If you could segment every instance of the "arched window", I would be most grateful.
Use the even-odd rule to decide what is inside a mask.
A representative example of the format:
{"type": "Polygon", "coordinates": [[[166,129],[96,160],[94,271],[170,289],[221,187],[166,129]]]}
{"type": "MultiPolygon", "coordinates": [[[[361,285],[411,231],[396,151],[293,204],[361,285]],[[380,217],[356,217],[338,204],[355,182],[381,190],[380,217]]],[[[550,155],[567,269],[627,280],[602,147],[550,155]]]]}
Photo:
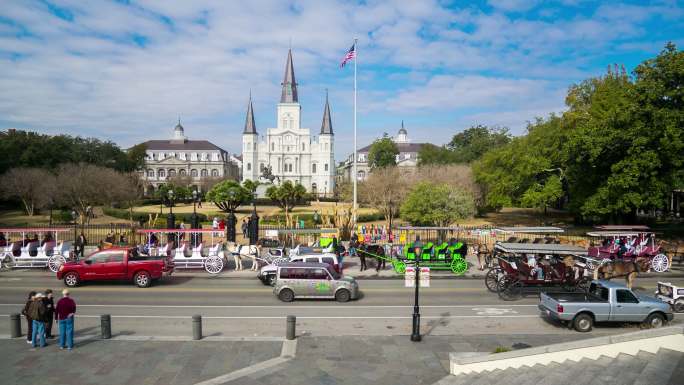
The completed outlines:
{"type": "Polygon", "coordinates": [[[184,169],[180,169],[179,171],[179,175],[182,176],[186,176],[187,174],[186,170],[184,169]]]}
{"type": "Polygon", "coordinates": [[[191,177],[196,178],[198,176],[198,172],[197,169],[192,169],[191,172],[191,177]]]}
{"type": "Polygon", "coordinates": [[[208,176],[208,172],[207,169],[202,169],[201,172],[201,177],[206,177],[208,176]]]}
{"type": "Polygon", "coordinates": [[[148,169],[147,171],[147,175],[149,178],[153,178],[154,176],[154,170],[152,169],[148,169]]]}
{"type": "Polygon", "coordinates": [[[324,171],[327,172],[328,170],[328,166],[327,162],[324,166],[324,171]]]}
{"type": "Polygon", "coordinates": [[[357,176],[358,174],[358,180],[365,180],[365,178],[366,174],[365,171],[361,170],[359,170],[357,176]]]}
{"type": "Polygon", "coordinates": [[[314,163],[312,165],[312,172],[314,175],[317,171],[317,165],[318,164],[314,163]]]}
{"type": "Polygon", "coordinates": [[[160,169],[159,171],[158,169],[158,177],[161,178],[165,178],[166,174],[166,173],[164,169],[160,169]]]}
{"type": "Polygon", "coordinates": [[[174,177],[176,174],[176,170],[174,169],[169,169],[168,173],[169,177],[174,177]]]}
{"type": "Polygon", "coordinates": [[[313,195],[317,195],[317,184],[315,183],[313,183],[311,187],[312,196],[313,195]]]}
{"type": "Polygon", "coordinates": [[[265,168],[264,163],[260,163],[260,165],[259,169],[262,174],[265,168]]]}
{"type": "Polygon", "coordinates": [[[217,169],[212,169],[211,172],[211,176],[214,177],[218,177],[219,175],[219,173],[217,169]]]}
{"type": "MultiPolygon", "coordinates": [[[[247,163],[247,171],[251,171],[251,163],[247,163]]],[[[203,174],[207,171],[206,170],[202,170],[203,174]]],[[[204,174],[203,176],[205,176],[204,174]]]]}

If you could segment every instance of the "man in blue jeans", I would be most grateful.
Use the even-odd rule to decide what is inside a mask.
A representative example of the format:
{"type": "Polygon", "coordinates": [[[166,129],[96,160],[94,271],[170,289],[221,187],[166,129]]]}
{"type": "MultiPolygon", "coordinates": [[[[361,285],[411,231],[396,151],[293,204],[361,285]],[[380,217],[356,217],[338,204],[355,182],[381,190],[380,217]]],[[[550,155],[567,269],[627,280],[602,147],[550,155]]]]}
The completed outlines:
{"type": "Polygon", "coordinates": [[[59,343],[60,349],[68,348],[68,350],[72,350],[73,346],[74,317],[76,310],[76,305],[73,299],[70,298],[70,293],[68,289],[64,289],[62,292],[63,296],[58,302],[55,309],[55,316],[58,322],[59,330],[59,343]]]}
{"type": "Polygon", "coordinates": [[[46,347],[45,336],[45,318],[47,314],[47,310],[43,300],[44,296],[42,293],[38,293],[34,296],[33,300],[29,306],[28,313],[32,321],[32,348],[36,348],[39,341],[41,347],[46,347]]]}

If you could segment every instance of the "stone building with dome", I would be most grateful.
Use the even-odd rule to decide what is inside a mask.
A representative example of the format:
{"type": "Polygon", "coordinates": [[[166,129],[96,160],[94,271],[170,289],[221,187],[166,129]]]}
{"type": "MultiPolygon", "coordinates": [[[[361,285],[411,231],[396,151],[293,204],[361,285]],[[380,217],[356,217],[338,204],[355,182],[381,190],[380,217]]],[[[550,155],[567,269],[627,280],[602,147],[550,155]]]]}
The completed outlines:
{"type": "Polygon", "coordinates": [[[143,143],[146,147],[146,153],[145,164],[140,174],[145,186],[145,194],[150,195],[169,179],[178,176],[189,177],[191,186],[200,191],[202,190],[203,182],[210,179],[240,179],[240,169],[236,161],[236,157],[211,142],[204,140],[191,140],[186,137],[184,128],[179,121],[174,128],[173,136],[167,140],[151,140],[143,143]]]}
{"type": "MultiPolygon", "coordinates": [[[[314,196],[332,195],[335,185],[334,139],[332,120],[327,94],[323,111],[323,118],[318,136],[312,135],[311,129],[301,127],[301,108],[295,76],[291,49],[287,58],[280,101],[276,108],[276,127],[266,129],[265,134],[259,135],[255,122],[251,96],[248,103],[245,124],[242,136],[242,181],[249,180],[265,182],[264,171],[267,170],[268,176],[277,184],[288,180],[302,185],[314,196]]],[[[256,192],[261,195],[260,189],[256,192]]]]}
{"type": "MultiPolygon", "coordinates": [[[[420,150],[425,143],[411,143],[408,136],[408,132],[404,126],[404,122],[402,120],[401,127],[392,139],[397,146],[399,153],[396,157],[396,163],[398,167],[407,168],[416,168],[420,150]]],[[[357,180],[362,181],[366,179],[371,172],[368,160],[368,156],[372,143],[358,150],[357,155],[357,180]]],[[[353,154],[350,154],[345,161],[338,166],[338,180],[343,181],[351,181],[353,170],[353,154]]]]}

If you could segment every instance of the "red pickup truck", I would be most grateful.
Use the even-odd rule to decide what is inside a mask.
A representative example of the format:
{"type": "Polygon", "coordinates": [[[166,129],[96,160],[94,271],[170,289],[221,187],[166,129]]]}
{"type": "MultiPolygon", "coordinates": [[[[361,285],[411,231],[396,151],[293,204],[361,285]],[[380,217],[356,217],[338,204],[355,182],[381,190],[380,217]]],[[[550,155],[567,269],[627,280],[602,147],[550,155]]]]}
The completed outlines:
{"type": "Polygon", "coordinates": [[[174,266],[173,261],[166,257],[151,257],[139,254],[137,248],[127,247],[116,247],[98,251],[79,261],[69,261],[62,265],[57,272],[57,279],[62,280],[66,286],[73,287],[85,281],[103,281],[107,280],[132,281],[139,287],[149,287],[153,281],[172,274],[174,266]]]}

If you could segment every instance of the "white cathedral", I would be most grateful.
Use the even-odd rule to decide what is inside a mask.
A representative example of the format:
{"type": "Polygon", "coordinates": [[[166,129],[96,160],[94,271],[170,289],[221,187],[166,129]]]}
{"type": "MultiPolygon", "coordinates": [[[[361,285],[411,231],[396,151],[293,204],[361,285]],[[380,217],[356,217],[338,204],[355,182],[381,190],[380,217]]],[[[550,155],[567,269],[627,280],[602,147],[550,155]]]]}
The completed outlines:
{"type": "Polygon", "coordinates": [[[301,128],[301,106],[298,100],[297,84],[295,79],[291,49],[287,58],[280,102],[277,106],[277,128],[268,128],[265,136],[259,137],[255,123],[251,95],[248,104],[246,120],[243,135],[242,160],[242,180],[264,181],[262,175],[268,167],[275,178],[274,183],[278,184],[287,180],[301,184],[312,194],[318,196],[329,196],[333,193],[335,181],[334,144],[334,137],[327,94],[319,137],[311,136],[310,128],[301,128]]]}

